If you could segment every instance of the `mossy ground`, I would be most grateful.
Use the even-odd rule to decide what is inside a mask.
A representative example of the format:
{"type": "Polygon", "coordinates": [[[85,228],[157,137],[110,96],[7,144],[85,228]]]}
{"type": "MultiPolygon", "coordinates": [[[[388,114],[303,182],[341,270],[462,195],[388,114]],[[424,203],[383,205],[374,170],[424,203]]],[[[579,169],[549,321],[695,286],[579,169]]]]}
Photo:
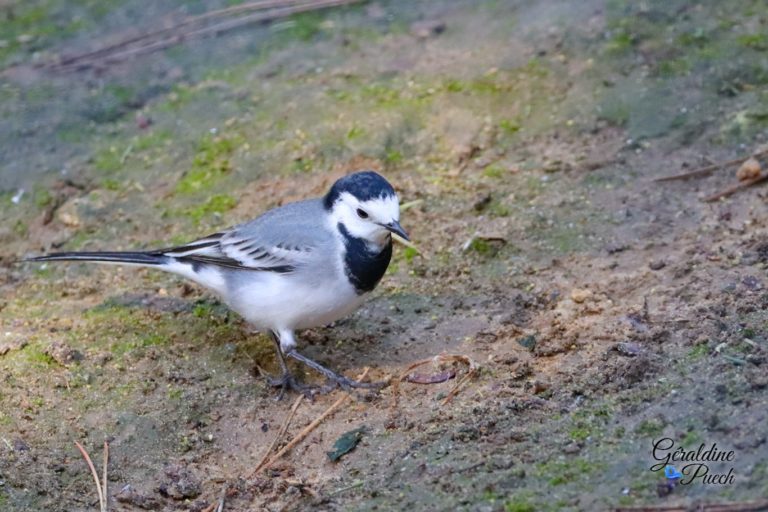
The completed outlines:
{"type": "MultiPolygon", "coordinates": [[[[161,508],[202,510],[228,488],[227,510],[275,509],[390,510],[594,510],[627,505],[736,501],[766,496],[766,382],[768,225],[765,192],[757,187],[714,205],[698,199],[736,180],[728,171],[694,182],[659,184],[650,179],[704,163],[742,156],[765,142],[768,126],[766,15],[760,2],[609,2],[383,2],[313,13],[184,45],[100,71],[50,75],[27,65],[55,52],[75,52],[161,13],[135,9],[135,2],[35,2],[17,8],[0,33],[0,62],[7,66],[0,89],[0,216],[0,323],[0,374],[0,506],[5,510],[94,510],[93,483],[71,442],[82,441],[95,457],[104,438],[111,441],[111,503],[127,484],[161,508]],[[302,333],[307,354],[351,375],[370,365],[375,377],[398,372],[415,360],[445,352],[468,354],[483,366],[478,379],[446,406],[439,405],[453,383],[430,386],[403,385],[396,410],[389,389],[373,402],[356,402],[332,418],[266,477],[250,475],[291,405],[277,401],[256,368],[277,372],[270,342],[206,293],[167,275],[128,268],[21,264],[19,258],[42,250],[121,249],[176,245],[250,218],[281,203],[322,194],[335,177],[360,168],[379,169],[395,184],[405,205],[402,221],[429,259],[399,248],[377,294],[360,311],[335,326],[302,333]],[[651,444],[664,435],[689,448],[712,442],[736,452],[736,482],[729,486],[694,484],[659,497],[651,444]],[[157,490],[173,484],[172,467],[185,467],[200,483],[201,495],[175,500],[157,490]],[[360,445],[337,464],[324,455],[339,435],[362,425],[368,427],[360,445]],[[423,21],[444,23],[444,31],[422,32],[423,21]]],[[[331,395],[302,406],[290,430],[293,434],[336,398],[331,395]]],[[[221,2],[197,2],[190,14],[222,6],[221,2]]]]}

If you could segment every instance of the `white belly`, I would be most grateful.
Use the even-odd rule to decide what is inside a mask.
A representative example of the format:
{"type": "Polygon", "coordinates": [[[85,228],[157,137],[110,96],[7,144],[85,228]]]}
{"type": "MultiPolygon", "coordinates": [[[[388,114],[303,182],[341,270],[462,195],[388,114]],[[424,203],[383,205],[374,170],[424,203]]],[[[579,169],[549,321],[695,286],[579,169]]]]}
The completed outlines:
{"type": "Polygon", "coordinates": [[[351,284],[344,280],[321,282],[314,286],[299,281],[289,274],[281,274],[268,272],[244,273],[231,279],[229,284],[236,283],[231,289],[229,296],[224,298],[231,308],[240,314],[249,322],[260,328],[276,330],[285,329],[302,329],[325,325],[348,315],[363,303],[367,294],[358,295],[351,284]]]}

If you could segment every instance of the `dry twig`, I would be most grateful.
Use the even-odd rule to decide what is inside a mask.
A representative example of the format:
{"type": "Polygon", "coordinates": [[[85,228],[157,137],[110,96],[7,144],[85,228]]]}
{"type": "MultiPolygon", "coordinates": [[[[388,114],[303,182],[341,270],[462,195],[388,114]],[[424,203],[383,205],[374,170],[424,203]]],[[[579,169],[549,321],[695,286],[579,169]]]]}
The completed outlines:
{"type": "Polygon", "coordinates": [[[768,149],[764,150],[758,151],[748,156],[714,164],[709,165],[695,169],[691,171],[679,174],[658,178],[653,181],[657,182],[662,182],[688,179],[690,178],[708,175],[721,168],[743,163],[749,159],[768,155],[768,149]]]}
{"type": "Polygon", "coordinates": [[[99,480],[99,476],[93,463],[88,453],[79,442],[75,441],[75,444],[81,453],[87,464],[90,470],[96,485],[100,508],[100,512],[107,512],[107,475],[108,453],[108,443],[104,441],[104,455],[103,478],[103,485],[99,480]]]}
{"type": "Polygon", "coordinates": [[[698,512],[759,512],[768,510],[768,500],[759,500],[755,501],[726,504],[698,504],[693,507],[675,505],[657,506],[623,507],[613,509],[614,512],[687,512],[694,509],[698,512]]]}
{"type": "Polygon", "coordinates": [[[764,174],[753,179],[740,182],[725,189],[719,192],[702,199],[706,202],[713,202],[725,197],[727,197],[741,190],[755,185],[768,180],[768,174],[764,174]]]}
{"type": "MultiPolygon", "coordinates": [[[[341,397],[317,418],[308,425],[300,432],[285,446],[272,457],[265,461],[263,460],[252,473],[251,476],[261,470],[269,467],[275,462],[295,447],[314,430],[327,418],[337,411],[349,398],[350,394],[345,394],[341,397]]],[[[367,366],[359,377],[355,380],[362,381],[367,377],[369,370],[367,366]]],[[[274,441],[268,451],[267,455],[275,445],[277,441],[274,441]]],[[[300,401],[298,399],[293,408],[297,408],[300,401]]],[[[277,438],[281,437],[280,432],[277,438]]]]}
{"type": "Polygon", "coordinates": [[[87,53],[64,58],[47,66],[58,71],[65,71],[109,64],[167,48],[195,38],[205,37],[218,34],[251,24],[268,21],[310,11],[346,5],[361,1],[357,0],[271,0],[255,2],[218,10],[186,19],[173,26],[136,36],[87,53]],[[199,27],[201,22],[223,17],[224,19],[207,26],[199,27]],[[229,19],[225,17],[252,11],[257,12],[229,19]]]}
{"type": "Polygon", "coordinates": [[[224,508],[225,497],[221,497],[206,508],[201,511],[203,512],[222,512],[224,508]]]}
{"type": "Polygon", "coordinates": [[[266,451],[263,457],[255,469],[253,470],[252,475],[256,473],[267,463],[274,448],[287,431],[291,421],[304,397],[303,393],[297,398],[283,424],[272,442],[266,451]]]}
{"type": "Polygon", "coordinates": [[[107,488],[107,473],[109,454],[109,446],[107,441],[105,439],[104,444],[103,454],[103,458],[102,487],[103,485],[102,493],[104,501],[103,512],[107,512],[107,501],[108,497],[107,488]]]}

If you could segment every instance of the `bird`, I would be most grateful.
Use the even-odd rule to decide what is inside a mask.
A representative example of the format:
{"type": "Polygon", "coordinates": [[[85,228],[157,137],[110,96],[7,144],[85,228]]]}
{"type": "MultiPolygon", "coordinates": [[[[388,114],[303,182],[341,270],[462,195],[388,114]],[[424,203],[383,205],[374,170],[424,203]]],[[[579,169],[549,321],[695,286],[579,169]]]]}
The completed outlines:
{"type": "Polygon", "coordinates": [[[359,382],[340,374],[301,354],[297,349],[296,331],[330,324],[346,316],[362,305],[381,280],[391,260],[393,236],[408,242],[410,237],[400,224],[399,198],[393,187],[381,174],[365,169],[337,179],[324,196],[290,203],[267,211],[254,219],[180,246],[144,251],[62,252],[27,258],[32,262],[76,261],[128,265],[158,269],[183,276],[214,292],[231,308],[257,329],[268,332],[274,343],[281,372],[279,377],[269,379],[270,385],[281,388],[280,397],[288,390],[309,394],[329,389],[380,388],[386,383],[359,382]],[[285,357],[293,358],[324,376],[328,383],[321,387],[304,385],[289,369],[285,357]]]}

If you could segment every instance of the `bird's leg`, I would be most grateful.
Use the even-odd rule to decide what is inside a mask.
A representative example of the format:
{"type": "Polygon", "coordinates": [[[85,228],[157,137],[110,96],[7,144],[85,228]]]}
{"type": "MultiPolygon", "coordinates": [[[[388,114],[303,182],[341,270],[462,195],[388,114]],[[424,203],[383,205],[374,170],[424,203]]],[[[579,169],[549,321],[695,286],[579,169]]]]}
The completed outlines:
{"type": "Polygon", "coordinates": [[[284,396],[286,389],[290,389],[302,393],[308,398],[312,398],[312,396],[320,390],[316,388],[302,384],[298,380],[290,371],[281,348],[279,337],[275,332],[270,330],[270,335],[275,345],[277,355],[281,370],[281,376],[276,378],[268,378],[269,385],[282,388],[277,398],[279,401],[284,396]]]}
{"type": "Polygon", "coordinates": [[[373,389],[380,389],[387,385],[390,381],[371,382],[373,383],[355,381],[337,373],[329,369],[299,353],[294,348],[286,354],[301,362],[320,373],[328,379],[335,385],[339,386],[340,388],[348,390],[356,388],[373,389]]]}

